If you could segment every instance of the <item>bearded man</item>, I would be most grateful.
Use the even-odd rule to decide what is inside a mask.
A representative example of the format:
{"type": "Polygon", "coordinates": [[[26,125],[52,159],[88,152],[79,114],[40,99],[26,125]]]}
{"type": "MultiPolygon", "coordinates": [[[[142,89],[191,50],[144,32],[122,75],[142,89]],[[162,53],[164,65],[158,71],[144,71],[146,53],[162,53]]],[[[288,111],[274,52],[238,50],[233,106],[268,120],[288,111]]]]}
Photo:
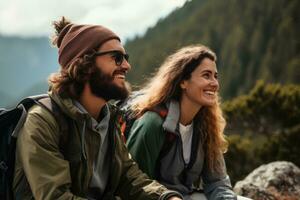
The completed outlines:
{"type": "Polygon", "coordinates": [[[54,106],[58,108],[68,121],[67,133],[62,129],[60,119],[44,107],[40,105],[35,105],[30,108],[25,122],[19,133],[16,149],[16,159],[13,186],[14,195],[15,199],[108,199],[165,199],[172,200],[181,199],[181,194],[168,190],[157,182],[152,180],[140,170],[137,165],[131,158],[121,138],[118,123],[118,109],[107,101],[114,99],[121,100],[128,96],[128,92],[125,86],[125,76],[130,69],[129,58],[117,35],[107,28],[99,25],[80,25],[72,23],[64,18],[53,23],[55,28],[56,34],[51,42],[58,47],[58,59],[60,66],[60,72],[51,75],[49,79],[50,89],[48,93],[54,106]]]}

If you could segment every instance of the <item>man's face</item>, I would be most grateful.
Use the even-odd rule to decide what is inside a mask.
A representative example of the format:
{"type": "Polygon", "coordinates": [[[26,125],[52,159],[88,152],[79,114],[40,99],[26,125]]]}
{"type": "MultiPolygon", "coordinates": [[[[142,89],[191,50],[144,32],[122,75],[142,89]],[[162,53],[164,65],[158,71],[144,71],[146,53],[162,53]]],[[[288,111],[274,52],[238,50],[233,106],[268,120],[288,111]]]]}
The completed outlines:
{"type": "MultiPolygon", "coordinates": [[[[125,99],[128,95],[128,91],[125,85],[125,77],[128,71],[131,67],[127,60],[124,57],[122,62],[117,62],[119,61],[114,53],[108,53],[100,56],[96,56],[95,61],[95,68],[91,74],[89,82],[92,93],[96,96],[104,98],[107,101],[111,99],[125,99]]],[[[121,43],[117,40],[113,39],[106,42],[98,49],[98,52],[118,51],[125,55],[125,51],[121,43]]]]}

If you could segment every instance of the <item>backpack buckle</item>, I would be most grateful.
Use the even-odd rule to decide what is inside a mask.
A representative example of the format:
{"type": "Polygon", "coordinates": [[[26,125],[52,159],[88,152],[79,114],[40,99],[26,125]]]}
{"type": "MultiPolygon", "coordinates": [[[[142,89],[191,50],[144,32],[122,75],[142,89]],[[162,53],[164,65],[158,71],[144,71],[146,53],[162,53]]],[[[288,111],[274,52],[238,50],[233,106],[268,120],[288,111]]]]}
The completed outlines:
{"type": "Polygon", "coordinates": [[[0,169],[4,171],[7,171],[8,169],[8,167],[4,161],[1,161],[0,164],[0,169]]]}

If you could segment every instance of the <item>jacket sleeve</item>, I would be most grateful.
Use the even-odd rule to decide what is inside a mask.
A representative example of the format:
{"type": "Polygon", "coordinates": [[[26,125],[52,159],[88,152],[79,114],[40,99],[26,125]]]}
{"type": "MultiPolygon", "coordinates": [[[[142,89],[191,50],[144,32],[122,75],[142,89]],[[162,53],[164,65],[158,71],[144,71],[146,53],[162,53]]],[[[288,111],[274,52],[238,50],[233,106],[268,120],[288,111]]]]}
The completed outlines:
{"type": "Polygon", "coordinates": [[[52,114],[39,106],[34,106],[29,112],[24,125],[19,134],[17,145],[16,152],[24,171],[26,177],[30,186],[34,199],[58,199],[62,200],[73,199],[78,200],[83,198],[73,195],[70,191],[71,183],[71,179],[69,167],[69,163],[65,160],[60,152],[58,144],[59,144],[59,128],[52,114]]]}
{"type": "Polygon", "coordinates": [[[121,154],[121,160],[118,161],[122,163],[122,172],[121,177],[119,182],[118,191],[122,199],[150,200],[165,200],[173,196],[176,196],[182,198],[182,195],[175,191],[168,190],[164,186],[160,184],[156,181],[151,179],[144,173],[140,170],[137,164],[131,157],[124,143],[123,143],[120,138],[117,141],[117,145],[121,154]]]}
{"type": "Polygon", "coordinates": [[[229,177],[226,172],[226,168],[224,158],[222,154],[219,159],[219,160],[221,167],[221,172],[215,172],[207,168],[207,166],[205,162],[202,174],[202,178],[204,186],[204,192],[208,199],[209,200],[236,200],[237,198],[232,189],[231,183],[229,177]]]}
{"type": "Polygon", "coordinates": [[[155,112],[148,111],[141,117],[135,121],[130,131],[130,136],[127,142],[127,147],[129,151],[133,157],[133,159],[137,161],[141,170],[147,174],[150,178],[155,178],[155,172],[156,162],[158,158],[159,154],[164,142],[165,136],[162,125],[163,121],[161,117],[155,112]]]}

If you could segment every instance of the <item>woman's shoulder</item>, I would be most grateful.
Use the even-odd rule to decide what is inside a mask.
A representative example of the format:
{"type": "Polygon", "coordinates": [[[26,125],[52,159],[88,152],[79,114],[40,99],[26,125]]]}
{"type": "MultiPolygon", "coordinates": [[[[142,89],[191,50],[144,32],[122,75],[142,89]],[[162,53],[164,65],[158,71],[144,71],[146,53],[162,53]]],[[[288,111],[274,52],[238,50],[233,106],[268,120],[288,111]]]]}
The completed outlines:
{"type": "Polygon", "coordinates": [[[149,127],[153,127],[162,126],[162,125],[164,121],[163,117],[160,116],[159,113],[158,113],[154,111],[147,111],[139,118],[138,119],[139,123],[143,124],[144,125],[149,127]]]}
{"type": "Polygon", "coordinates": [[[159,138],[162,137],[163,128],[162,123],[163,125],[163,120],[158,113],[151,111],[147,111],[134,122],[132,127],[131,130],[131,137],[136,137],[146,139],[148,140],[150,136],[153,139],[157,137],[159,138]]]}

